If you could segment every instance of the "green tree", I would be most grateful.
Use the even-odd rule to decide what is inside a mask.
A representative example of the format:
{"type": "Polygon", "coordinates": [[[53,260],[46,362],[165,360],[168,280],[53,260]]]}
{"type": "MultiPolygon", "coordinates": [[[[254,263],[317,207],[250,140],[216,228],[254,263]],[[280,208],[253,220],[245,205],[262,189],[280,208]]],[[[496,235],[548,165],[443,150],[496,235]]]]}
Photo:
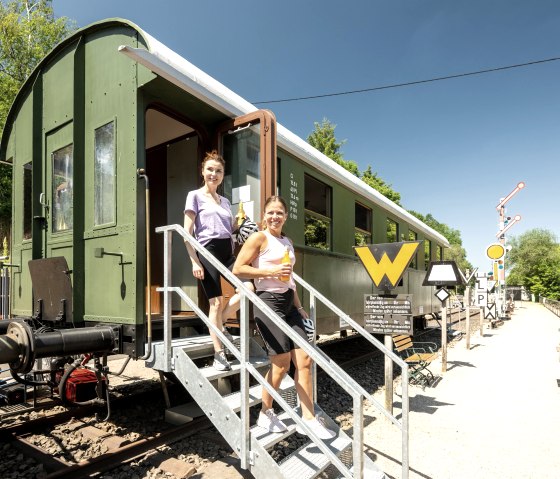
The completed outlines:
{"type": "MultiPolygon", "coordinates": [[[[58,43],[75,29],[74,23],[65,17],[55,18],[51,0],[22,1],[18,0],[0,0],[0,132],[4,129],[8,112],[19,89],[43,57],[58,43]]],[[[11,210],[11,167],[4,165],[0,165],[0,240],[9,233],[11,210]]]]}
{"type": "Polygon", "coordinates": [[[508,268],[507,283],[511,285],[522,285],[533,294],[546,297],[550,299],[560,299],[560,246],[555,235],[551,231],[544,229],[532,229],[517,237],[513,237],[510,241],[511,250],[506,257],[506,267],[508,268]]]}
{"type": "Polygon", "coordinates": [[[460,231],[452,228],[445,224],[438,221],[434,218],[432,214],[428,213],[426,216],[413,210],[409,210],[409,213],[416,217],[436,231],[446,237],[451,244],[455,244],[462,247],[462,241],[460,231]]]}
{"type": "Polygon", "coordinates": [[[324,118],[322,122],[314,122],[314,131],[308,136],[307,141],[308,143],[359,178],[360,176],[358,165],[354,162],[344,160],[343,153],[339,150],[346,141],[346,140],[339,142],[337,140],[334,131],[337,125],[331,123],[328,119],[324,118]]]}
{"type": "Polygon", "coordinates": [[[408,212],[448,239],[450,246],[445,252],[444,257],[445,260],[454,261],[461,271],[465,272],[467,269],[472,270],[473,268],[472,264],[466,259],[467,253],[462,244],[461,234],[459,230],[452,228],[445,224],[438,221],[430,214],[424,215],[413,210],[409,210],[408,212]]]}
{"type": "Polygon", "coordinates": [[[370,164],[367,168],[362,174],[361,179],[367,184],[378,191],[386,197],[395,203],[401,206],[400,202],[401,194],[392,189],[392,187],[381,178],[379,177],[377,173],[373,173],[370,164]]]}
{"type": "Polygon", "coordinates": [[[325,117],[321,123],[317,122],[314,123],[314,130],[307,138],[308,143],[340,165],[355,176],[361,179],[367,184],[378,191],[392,201],[400,205],[400,194],[391,188],[391,186],[378,176],[377,173],[373,173],[370,164],[362,174],[356,162],[350,160],[345,160],[341,148],[346,141],[337,141],[335,134],[336,125],[332,123],[325,117]]]}
{"type": "MultiPolygon", "coordinates": [[[[356,163],[352,161],[345,161],[341,149],[346,140],[340,142],[336,140],[335,131],[336,125],[325,118],[321,123],[314,122],[314,130],[307,138],[308,143],[336,162],[393,202],[400,206],[401,195],[373,171],[370,165],[361,174],[356,163]]],[[[446,258],[455,261],[461,270],[472,269],[471,265],[466,258],[466,252],[462,245],[462,241],[460,231],[438,221],[430,214],[424,215],[415,211],[411,210],[409,212],[449,240],[451,247],[446,253],[446,258]]],[[[321,233],[324,237],[323,230],[326,231],[326,226],[321,222],[306,221],[306,228],[305,232],[306,238],[310,241],[321,233]]],[[[356,236],[356,244],[360,244],[365,240],[356,236]]],[[[315,246],[322,247],[327,244],[322,241],[315,246]]]]}

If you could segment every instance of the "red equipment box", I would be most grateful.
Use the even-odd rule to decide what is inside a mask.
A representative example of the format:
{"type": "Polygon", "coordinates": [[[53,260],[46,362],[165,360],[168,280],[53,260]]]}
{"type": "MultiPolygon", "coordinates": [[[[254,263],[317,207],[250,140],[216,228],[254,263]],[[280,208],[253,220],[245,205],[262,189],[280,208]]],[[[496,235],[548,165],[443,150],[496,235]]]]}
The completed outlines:
{"type": "MultiPolygon", "coordinates": [[[[96,390],[97,378],[94,372],[85,368],[81,368],[73,371],[68,379],[67,378],[65,395],[67,400],[73,402],[82,402],[97,398],[96,390]]],[[[105,394],[105,377],[102,381],[103,397],[105,394]]]]}

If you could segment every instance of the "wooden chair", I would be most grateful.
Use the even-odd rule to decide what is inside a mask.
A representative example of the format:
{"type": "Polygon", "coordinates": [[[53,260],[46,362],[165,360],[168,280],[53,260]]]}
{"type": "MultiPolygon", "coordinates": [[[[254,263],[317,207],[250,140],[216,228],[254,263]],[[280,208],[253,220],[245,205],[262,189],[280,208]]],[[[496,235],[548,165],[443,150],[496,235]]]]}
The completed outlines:
{"type": "Polygon", "coordinates": [[[429,385],[434,380],[434,376],[427,366],[437,358],[437,344],[430,342],[423,342],[413,343],[411,336],[407,335],[393,335],[392,337],[395,348],[397,352],[401,357],[409,366],[409,383],[424,386],[429,385]]]}

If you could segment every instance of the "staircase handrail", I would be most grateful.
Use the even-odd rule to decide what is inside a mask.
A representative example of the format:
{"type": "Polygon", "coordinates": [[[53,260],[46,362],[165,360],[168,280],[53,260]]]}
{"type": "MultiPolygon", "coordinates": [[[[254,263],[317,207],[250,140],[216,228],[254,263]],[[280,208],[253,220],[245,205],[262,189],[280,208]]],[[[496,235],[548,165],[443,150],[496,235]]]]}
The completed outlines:
{"type": "MultiPolygon", "coordinates": [[[[321,302],[342,320],[349,324],[352,328],[400,367],[402,371],[401,379],[402,393],[401,422],[393,415],[369,393],[362,388],[362,394],[383,414],[401,430],[402,434],[402,467],[408,471],[409,404],[408,381],[408,366],[406,362],[387,347],[347,314],[326,297],[297,274],[293,273],[294,281],[309,293],[312,316],[316,315],[316,311],[315,298],[321,302]]],[[[312,321],[316,325],[315,316],[312,321]]]]}
{"type": "MultiPolygon", "coordinates": [[[[181,226],[177,224],[156,227],[156,232],[164,234],[164,275],[163,288],[157,289],[164,292],[164,357],[166,366],[171,370],[172,356],[170,301],[170,293],[180,290],[169,285],[171,266],[171,258],[170,254],[172,237],[168,232],[177,232],[186,241],[227,279],[237,290],[241,297],[243,308],[247,306],[244,298],[249,300],[270,318],[274,320],[276,325],[318,365],[328,374],[353,398],[354,410],[354,418],[363,418],[363,394],[365,390],[339,366],[335,363],[323,352],[314,348],[297,334],[265,303],[227,268],[223,265],[191,235],[181,226]]],[[[344,476],[350,479],[354,477],[363,478],[363,429],[361,421],[358,427],[354,426],[353,449],[353,461],[354,476],[342,462],[326,445],[302,420],[257,371],[242,356],[233,343],[228,340],[221,330],[211,323],[206,315],[199,316],[210,330],[214,332],[240,362],[242,372],[256,373],[255,377],[261,376],[264,381],[259,381],[279,404],[283,405],[284,409],[297,424],[304,429],[321,451],[327,455],[331,461],[344,476]]],[[[248,419],[247,411],[242,410],[242,424],[248,419]]],[[[243,464],[244,456],[249,452],[241,450],[240,454],[243,464]]],[[[245,335],[241,335],[242,350],[245,339],[245,335]]],[[[242,320],[247,317],[242,313],[242,320]]],[[[248,395],[248,390],[241,393],[248,395]]],[[[198,307],[197,313],[202,313],[198,307]]],[[[186,293],[180,297],[187,297],[186,293]]]]}
{"type": "MultiPolygon", "coordinates": [[[[294,280],[304,288],[309,293],[311,298],[315,297],[319,300],[342,320],[348,323],[353,329],[387,356],[405,371],[404,375],[408,375],[408,364],[376,338],[346,313],[344,312],[321,293],[298,275],[293,273],[294,280]]],[[[393,416],[386,412],[385,408],[368,393],[365,392],[366,397],[368,397],[373,404],[378,404],[388,419],[392,420],[396,425],[400,424],[393,416]]],[[[403,396],[406,389],[408,398],[408,383],[403,385],[403,396]]]]}

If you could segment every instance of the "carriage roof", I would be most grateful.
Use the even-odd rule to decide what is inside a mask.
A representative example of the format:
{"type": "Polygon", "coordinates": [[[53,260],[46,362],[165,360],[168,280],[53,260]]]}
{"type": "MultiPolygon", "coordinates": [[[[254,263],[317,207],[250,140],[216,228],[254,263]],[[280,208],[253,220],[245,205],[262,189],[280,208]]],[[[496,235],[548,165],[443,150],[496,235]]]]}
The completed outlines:
{"type": "MultiPolygon", "coordinates": [[[[136,48],[126,45],[119,47],[119,51],[173,84],[203,101],[231,118],[253,112],[258,108],[207,74],[148,34],[132,22],[123,19],[113,18],[94,23],[77,31],[59,44],[42,60],[20,90],[10,110],[2,136],[2,147],[0,151],[0,160],[5,160],[7,142],[11,128],[11,123],[17,110],[17,106],[29,91],[38,72],[66,47],[80,37],[115,25],[128,26],[135,29],[148,48],[136,48]]],[[[282,125],[277,124],[277,142],[278,146],[315,168],[331,177],[349,189],[366,198],[419,231],[436,240],[444,246],[450,247],[447,239],[339,165],[282,125]]]]}

